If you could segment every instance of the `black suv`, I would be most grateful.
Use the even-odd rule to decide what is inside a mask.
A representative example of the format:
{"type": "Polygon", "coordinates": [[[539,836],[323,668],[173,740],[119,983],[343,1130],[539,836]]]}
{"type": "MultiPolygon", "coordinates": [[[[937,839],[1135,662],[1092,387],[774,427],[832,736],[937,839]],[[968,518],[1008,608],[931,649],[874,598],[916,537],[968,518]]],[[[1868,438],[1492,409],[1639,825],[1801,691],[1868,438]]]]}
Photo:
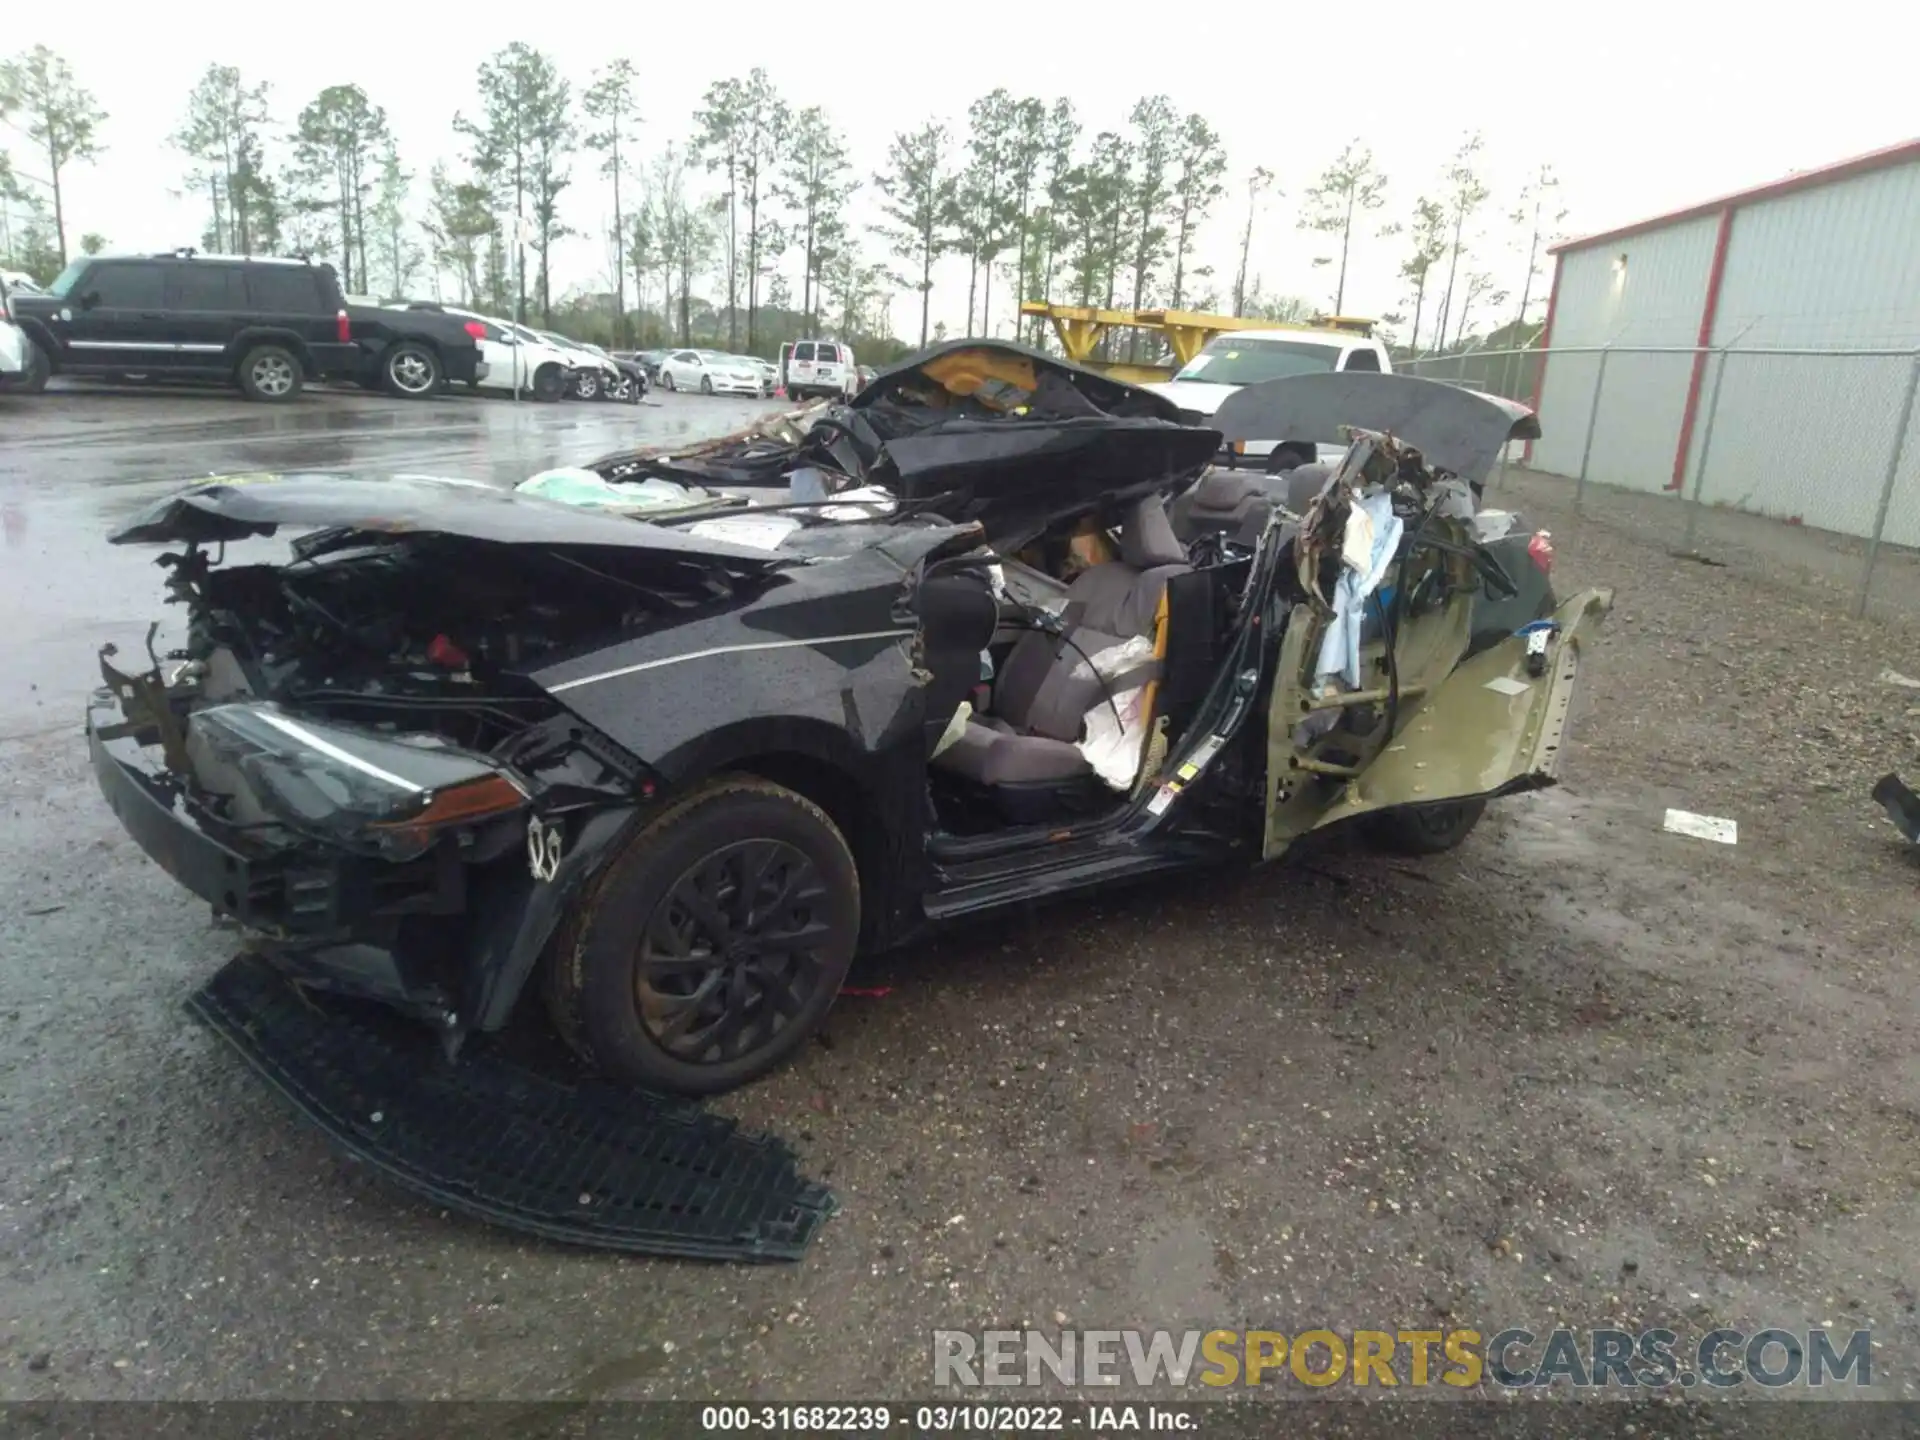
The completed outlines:
{"type": "Polygon", "coordinates": [[[70,263],[44,294],[16,298],[17,320],[33,342],[35,378],[42,385],[49,374],[231,381],[251,400],[282,401],[294,398],[309,379],[348,379],[414,399],[438,392],[449,378],[472,381],[479,367],[477,342],[456,320],[347,304],[332,267],[303,260],[206,256],[185,250],[153,256],[83,258],[70,263]]]}

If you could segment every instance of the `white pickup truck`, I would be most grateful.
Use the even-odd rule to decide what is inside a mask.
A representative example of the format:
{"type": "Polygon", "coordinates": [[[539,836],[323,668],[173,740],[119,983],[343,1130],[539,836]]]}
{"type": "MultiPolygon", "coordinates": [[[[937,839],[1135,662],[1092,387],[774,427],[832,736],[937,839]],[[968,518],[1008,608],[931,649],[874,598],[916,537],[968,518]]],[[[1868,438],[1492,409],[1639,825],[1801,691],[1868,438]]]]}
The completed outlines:
{"type": "MultiPolygon", "coordinates": [[[[1170,380],[1144,386],[1174,402],[1187,412],[1191,423],[1204,424],[1230,394],[1247,385],[1309,373],[1342,372],[1392,373],[1392,364],[1386,348],[1379,340],[1345,331],[1288,328],[1267,330],[1252,329],[1229,332],[1215,337],[1170,380]]],[[[1320,458],[1332,463],[1342,452],[1340,447],[1321,446],[1326,455],[1304,454],[1304,447],[1254,441],[1236,446],[1237,454],[1265,458],[1267,470],[1279,471],[1320,458]]]]}

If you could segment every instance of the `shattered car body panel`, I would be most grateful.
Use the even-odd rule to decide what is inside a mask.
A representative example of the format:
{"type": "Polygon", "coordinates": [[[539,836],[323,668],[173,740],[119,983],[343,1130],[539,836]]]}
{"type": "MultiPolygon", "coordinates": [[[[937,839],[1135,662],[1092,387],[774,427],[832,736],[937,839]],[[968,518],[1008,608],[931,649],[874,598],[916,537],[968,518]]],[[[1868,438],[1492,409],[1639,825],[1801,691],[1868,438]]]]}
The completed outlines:
{"type": "Polygon", "coordinates": [[[1288,378],[1244,387],[1225,400],[1210,422],[1226,440],[1270,440],[1330,444],[1344,440],[1348,426],[1389,434],[1419,451],[1428,464],[1464,479],[1484,480],[1508,442],[1540,438],[1539,420],[1532,409],[1501,397],[1414,376],[1397,374],[1327,373],[1288,378]]]}
{"type": "Polygon", "coordinates": [[[213,543],[274,534],[280,526],[309,526],[392,535],[435,533],[509,545],[602,547],[682,555],[692,558],[765,566],[768,557],[745,547],[703,544],[678,531],[657,531],[632,521],[492,487],[420,477],[373,478],[321,472],[205,481],[159,500],[110,536],[111,543],[213,543]]]}
{"type": "Polygon", "coordinates": [[[112,538],[183,546],[161,560],[188,619],[186,644],[138,674],[106,657],[87,731],[97,778],[131,835],[190,890],[255,931],[259,950],[292,984],[371,998],[428,1024],[448,1054],[505,1023],[539,976],[561,1030],[592,1063],[627,1081],[706,1094],[761,1074],[818,1025],[854,952],[895,947],[950,919],[1117,882],[1267,853],[1337,819],[1550,783],[1578,657],[1604,594],[1555,607],[1544,579],[1526,592],[1480,533],[1463,480],[1396,435],[1355,428],[1346,456],[1300,517],[1276,515],[1245,544],[1191,545],[1171,531],[1164,500],[1192,486],[1218,448],[1215,432],[1179,425],[1159,398],[1015,346],[964,341],[883,373],[850,403],[792,412],[711,443],[621,452],[587,467],[609,484],[683,484],[688,504],[628,514],[428,480],[313,476],[203,483],[158,503],[112,538]],[[226,563],[206,546],[306,526],[281,564],[226,563]],[[1495,593],[1532,612],[1475,654],[1474,601],[1495,593]],[[1365,618],[1352,581],[1365,513],[1381,519],[1365,618]],[[1360,687],[1330,686],[1326,656],[1343,635],[1360,687]],[[1107,721],[1114,748],[1097,773],[1081,749],[1107,721]]]}
{"type": "MultiPolygon", "coordinates": [[[[1353,428],[1350,452],[1302,515],[1293,549],[1301,601],[1287,619],[1273,686],[1268,728],[1264,854],[1271,858],[1308,830],[1396,807],[1422,807],[1512,793],[1552,783],[1584,638],[1612,604],[1608,591],[1587,591],[1550,612],[1543,603],[1521,633],[1489,637],[1476,610],[1483,597],[1513,598],[1522,586],[1478,536],[1472,509],[1448,471],[1429,468],[1422,452],[1392,436],[1353,428]],[[1340,572],[1363,491],[1394,493],[1412,523],[1380,581],[1393,600],[1371,596],[1373,631],[1359,625],[1352,653],[1358,685],[1335,683],[1324,666],[1329,630],[1339,622],[1338,606],[1324,581],[1340,572]]],[[[1550,588],[1532,592],[1551,601],[1550,588]]]]}
{"type": "Polygon", "coordinates": [[[1340,781],[1322,805],[1288,803],[1328,776],[1303,769],[1298,761],[1309,757],[1287,743],[1287,731],[1277,724],[1270,730],[1272,787],[1266,850],[1273,855],[1307,826],[1316,829],[1385,809],[1503,796],[1550,785],[1555,780],[1587,624],[1600,620],[1610,603],[1606,591],[1585,591],[1566,602],[1554,615],[1550,668],[1541,678],[1527,676],[1527,636],[1516,636],[1449,669],[1433,689],[1422,685],[1407,697],[1405,720],[1376,756],[1340,781]]]}
{"type": "Polygon", "coordinates": [[[1180,425],[1178,408],[1152,393],[1009,342],[959,341],[936,347],[882,373],[845,406],[820,404],[755,422],[731,435],[689,446],[650,446],[606,455],[587,467],[616,482],[652,477],[733,493],[733,499],[695,498],[689,513],[737,506],[743,493],[765,504],[795,467],[813,468],[829,482],[828,491],[877,485],[908,505],[929,505],[950,521],[980,523],[993,543],[1009,543],[1098,504],[1116,511],[1134,498],[1205,464],[1219,444],[1211,432],[1180,425]]]}

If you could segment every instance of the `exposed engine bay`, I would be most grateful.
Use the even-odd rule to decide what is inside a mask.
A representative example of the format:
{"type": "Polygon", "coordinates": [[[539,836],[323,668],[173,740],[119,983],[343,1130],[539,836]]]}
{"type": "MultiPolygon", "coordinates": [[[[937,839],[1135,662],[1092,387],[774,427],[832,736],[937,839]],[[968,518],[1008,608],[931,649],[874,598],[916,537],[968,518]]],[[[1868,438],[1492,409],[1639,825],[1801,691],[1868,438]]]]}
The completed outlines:
{"type": "Polygon", "coordinates": [[[640,633],[707,605],[728,603],[744,580],[716,566],[636,564],[632,556],[612,555],[602,565],[574,555],[528,548],[503,565],[498,546],[457,536],[425,534],[378,537],[330,530],[295,541],[292,558],[283,564],[221,565],[202,548],[170,556],[171,596],[190,610],[189,640],[171,679],[195,681],[200,704],[263,698],[346,719],[436,731],[457,744],[486,750],[560,708],[523,674],[536,661],[608,635],[640,633]]]}

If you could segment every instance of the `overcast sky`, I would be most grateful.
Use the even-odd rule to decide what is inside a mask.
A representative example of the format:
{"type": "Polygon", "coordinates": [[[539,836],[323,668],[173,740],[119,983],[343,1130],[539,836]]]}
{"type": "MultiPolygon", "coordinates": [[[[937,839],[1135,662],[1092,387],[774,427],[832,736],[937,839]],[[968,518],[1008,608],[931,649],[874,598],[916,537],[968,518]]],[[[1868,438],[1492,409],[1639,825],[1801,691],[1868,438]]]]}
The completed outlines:
{"type": "MultiPolygon", "coordinates": [[[[98,230],[116,251],[195,243],[206,221],[200,199],[180,196],[182,158],[167,146],[192,81],[213,61],[271,83],[281,123],[326,84],[356,82],[387,111],[408,163],[424,176],[433,160],[457,155],[453,110],[478,111],[473,72],[488,53],[516,37],[546,50],[579,87],[614,55],[630,55],[643,75],[644,150],[687,138],[702,90],[714,79],[762,65],[791,105],[822,104],[848,135],[863,178],[883,164],[890,135],[932,115],[963,122],[968,101],[992,88],[1075,101],[1087,131],[1121,126],[1135,98],[1156,91],[1209,118],[1227,143],[1230,189],[1200,236],[1198,260],[1215,266],[1222,295],[1230,292],[1251,167],[1268,166],[1283,194],[1267,201],[1256,226],[1252,266],[1268,292],[1332,303],[1332,271],[1310,265],[1327,242],[1296,230],[1296,200],[1347,140],[1363,137],[1390,178],[1383,222],[1431,190],[1465,130],[1484,131],[1494,237],[1484,246],[1517,290],[1520,269],[1503,218],[1529,172],[1546,160],[1558,170],[1571,233],[1609,227],[1911,137],[1920,117],[1910,86],[1888,81],[1874,57],[1912,54],[1920,29],[1914,6],[1836,3],[1788,12],[1685,4],[1333,4],[892,9],[840,4],[710,7],[653,4],[551,7],[532,25],[524,7],[366,7],[279,13],[204,0],[172,17],[129,10],[124,26],[75,25],[58,9],[20,8],[4,29],[13,49],[44,43],[64,54],[109,112],[101,161],[73,169],[68,187],[68,237],[98,230]]],[[[1374,316],[1402,306],[1398,242],[1358,236],[1345,310],[1374,316]]],[[[610,208],[592,156],[581,156],[561,208],[566,222],[599,232],[610,208]]],[[[575,240],[556,250],[556,293],[606,274],[603,244],[575,240]]],[[[958,330],[966,308],[964,260],[938,272],[933,315],[958,330]]],[[[895,298],[896,331],[917,338],[917,296],[895,298]]],[[[996,280],[995,326],[1005,333],[1013,299],[996,280]]],[[[17,133],[0,132],[21,168],[36,171],[17,133]]]]}

